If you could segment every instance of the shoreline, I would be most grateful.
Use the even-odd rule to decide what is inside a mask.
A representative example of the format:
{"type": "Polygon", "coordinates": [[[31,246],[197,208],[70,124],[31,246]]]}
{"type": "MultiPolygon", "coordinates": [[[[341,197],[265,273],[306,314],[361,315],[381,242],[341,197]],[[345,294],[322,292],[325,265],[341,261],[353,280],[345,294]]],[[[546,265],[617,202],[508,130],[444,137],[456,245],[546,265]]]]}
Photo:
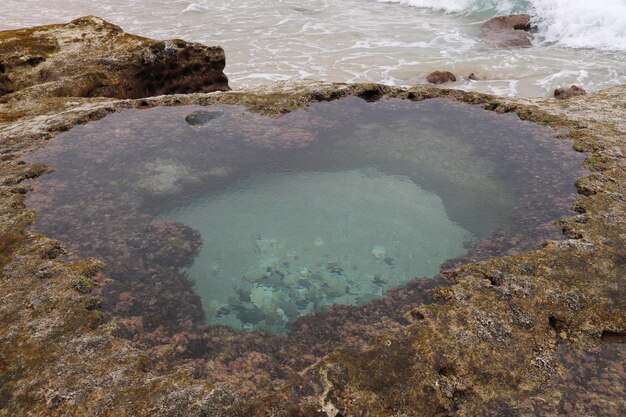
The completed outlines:
{"type": "MultiPolygon", "coordinates": [[[[312,77],[324,82],[371,82],[399,86],[423,83],[428,73],[437,70],[448,70],[461,77],[473,73],[480,79],[470,82],[462,78],[450,87],[500,95],[535,97],[551,96],[555,88],[577,84],[589,91],[597,91],[613,85],[626,83],[623,53],[603,52],[604,49],[562,47],[555,41],[543,42],[543,30],[535,34],[534,46],[521,49],[499,49],[485,42],[479,26],[495,12],[468,16],[449,15],[431,10],[365,0],[343,0],[331,4],[316,2],[304,8],[297,5],[295,0],[280,1],[274,0],[264,6],[248,2],[211,4],[210,8],[202,12],[182,13],[186,5],[174,3],[155,8],[150,15],[142,14],[125,3],[114,0],[114,10],[105,10],[96,4],[80,7],[76,14],[96,14],[120,25],[130,32],[157,39],[181,38],[210,45],[219,44],[228,51],[229,64],[226,72],[233,88],[255,88],[261,84],[281,80],[299,80],[312,77]],[[247,18],[258,16],[258,22],[252,25],[247,18]]],[[[69,15],[53,5],[43,5],[57,21],[70,20],[69,15]]],[[[31,23],[38,20],[26,19],[28,10],[24,10],[24,17],[13,16],[13,22],[31,23]]],[[[15,11],[8,5],[10,17],[15,11]]],[[[620,48],[621,42],[616,41],[615,47],[620,48]]]]}

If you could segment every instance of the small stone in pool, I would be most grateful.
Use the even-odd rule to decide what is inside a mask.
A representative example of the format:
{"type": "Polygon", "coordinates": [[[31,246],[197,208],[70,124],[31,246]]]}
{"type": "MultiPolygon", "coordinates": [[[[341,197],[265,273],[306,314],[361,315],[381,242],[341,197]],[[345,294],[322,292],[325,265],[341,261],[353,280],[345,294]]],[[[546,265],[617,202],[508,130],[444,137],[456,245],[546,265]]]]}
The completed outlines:
{"type": "Polygon", "coordinates": [[[327,263],[327,270],[331,273],[335,274],[339,274],[339,275],[343,272],[343,268],[340,267],[337,262],[333,261],[331,261],[327,263]]]}
{"type": "Polygon", "coordinates": [[[375,285],[382,286],[387,284],[387,280],[379,275],[376,275],[373,280],[373,282],[375,285]]]}
{"type": "Polygon", "coordinates": [[[223,115],[223,112],[219,111],[205,111],[201,110],[199,111],[195,111],[187,115],[185,119],[187,123],[193,126],[201,126],[207,124],[213,120],[223,115]]]}
{"type": "Polygon", "coordinates": [[[384,259],[386,256],[386,251],[385,247],[381,246],[375,246],[371,251],[372,256],[377,259],[384,259]]]}
{"type": "Polygon", "coordinates": [[[241,308],[237,309],[237,316],[242,323],[248,323],[254,325],[265,319],[265,315],[259,308],[253,307],[251,308],[241,308]]]}
{"type": "Polygon", "coordinates": [[[219,318],[220,317],[227,315],[230,313],[230,309],[227,307],[223,306],[217,310],[215,316],[219,318]]]}
{"type": "Polygon", "coordinates": [[[238,292],[238,297],[240,301],[245,302],[251,302],[250,295],[250,291],[248,290],[240,289],[236,292],[238,292]]]}

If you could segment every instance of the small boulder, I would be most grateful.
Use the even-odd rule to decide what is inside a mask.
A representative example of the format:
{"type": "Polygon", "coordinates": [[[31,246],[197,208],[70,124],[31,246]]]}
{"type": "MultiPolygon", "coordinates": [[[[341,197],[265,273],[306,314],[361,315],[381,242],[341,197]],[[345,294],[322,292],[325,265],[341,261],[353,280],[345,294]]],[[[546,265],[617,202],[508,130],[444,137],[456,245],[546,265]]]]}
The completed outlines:
{"type": "Polygon", "coordinates": [[[467,77],[468,80],[478,80],[478,78],[474,73],[470,73],[467,77]]]}
{"type": "Polygon", "coordinates": [[[484,38],[500,47],[522,47],[531,46],[533,37],[530,31],[533,29],[530,23],[532,17],[527,14],[513,14],[515,15],[498,16],[491,19],[484,23],[481,28],[481,33],[484,38]]]}
{"type": "Polygon", "coordinates": [[[200,126],[205,125],[217,118],[221,116],[223,113],[219,111],[207,111],[201,110],[199,111],[195,111],[187,115],[185,119],[187,123],[193,126],[200,126]]]}
{"type": "Polygon", "coordinates": [[[573,85],[568,88],[558,88],[554,90],[554,97],[557,99],[567,99],[576,96],[585,95],[587,94],[585,90],[575,85],[573,85]]]}
{"type": "Polygon", "coordinates": [[[0,31],[0,97],[29,88],[31,95],[66,97],[109,97],[131,99],[168,94],[205,93],[230,90],[227,77],[223,72],[225,65],[225,52],[220,46],[208,46],[176,39],[168,40],[155,40],[125,33],[120,27],[93,16],[85,16],[64,24],[55,24],[24,29],[0,31]]]}
{"type": "Polygon", "coordinates": [[[448,82],[452,82],[456,81],[455,75],[448,71],[434,71],[427,75],[426,79],[429,83],[436,84],[440,84],[448,82]]]}

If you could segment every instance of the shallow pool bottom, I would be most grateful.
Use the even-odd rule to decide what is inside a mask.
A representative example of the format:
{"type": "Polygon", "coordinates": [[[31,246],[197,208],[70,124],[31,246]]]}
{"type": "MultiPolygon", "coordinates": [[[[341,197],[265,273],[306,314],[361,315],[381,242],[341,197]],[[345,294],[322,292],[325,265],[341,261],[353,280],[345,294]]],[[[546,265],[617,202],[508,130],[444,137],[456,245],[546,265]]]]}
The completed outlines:
{"type": "MultiPolygon", "coordinates": [[[[53,166],[55,172],[37,179],[26,204],[38,214],[36,229],[63,242],[74,257],[97,256],[107,264],[101,292],[108,312],[131,323],[128,336],[147,345],[158,344],[168,335],[220,335],[210,340],[232,340],[223,334],[248,330],[267,330],[274,334],[308,328],[307,346],[338,339],[340,330],[362,332],[386,316],[398,319],[424,297],[416,292],[413,277],[434,277],[440,267],[533,249],[543,240],[562,236],[552,222],[564,214],[577,195],[574,185],[584,156],[571,150],[571,143],[555,140],[553,131],[520,121],[514,114],[502,115],[440,98],[416,102],[391,98],[370,102],[352,97],[321,103],[277,117],[269,117],[232,105],[163,107],[123,111],[62,133],[28,159],[53,166]],[[327,312],[332,323],[320,318],[327,312]],[[358,320],[366,327],[349,325],[358,320]]],[[[216,348],[198,345],[197,354],[216,348]]]]}
{"type": "Polygon", "coordinates": [[[405,177],[384,174],[373,169],[335,172],[273,173],[242,180],[222,193],[195,200],[160,217],[183,222],[201,233],[203,244],[202,250],[189,270],[189,276],[195,283],[209,323],[230,325],[235,328],[282,331],[297,317],[316,311],[320,311],[333,304],[357,305],[381,296],[389,289],[403,284],[417,276],[435,276],[442,261],[462,255],[473,240],[472,234],[449,219],[441,199],[433,193],[425,191],[405,177]]]}

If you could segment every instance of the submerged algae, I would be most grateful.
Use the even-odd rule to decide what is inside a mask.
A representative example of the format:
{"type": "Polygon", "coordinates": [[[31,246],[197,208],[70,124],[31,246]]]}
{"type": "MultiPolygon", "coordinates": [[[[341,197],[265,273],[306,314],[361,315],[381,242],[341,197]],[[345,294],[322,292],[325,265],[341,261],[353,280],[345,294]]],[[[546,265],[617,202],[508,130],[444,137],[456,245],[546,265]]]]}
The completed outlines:
{"type": "MultiPolygon", "coordinates": [[[[295,111],[276,119],[252,114],[239,107],[223,106],[211,109],[221,115],[208,126],[188,125],[186,114],[197,109],[182,107],[122,112],[60,135],[53,143],[28,157],[33,161],[43,161],[56,168],[55,172],[38,180],[28,204],[41,215],[36,228],[67,243],[80,255],[106,258],[112,283],[104,289],[110,304],[125,315],[148,312],[142,324],[149,330],[163,325],[171,331],[190,321],[200,324],[198,313],[182,313],[202,301],[209,324],[227,324],[233,327],[284,332],[295,318],[337,304],[358,305],[384,295],[389,288],[401,286],[416,276],[434,276],[443,261],[463,255],[473,243],[489,241],[498,232],[501,251],[508,245],[536,244],[536,236],[550,237],[551,224],[574,200],[574,182],[582,157],[551,138],[552,133],[509,117],[437,99],[417,103],[386,99],[373,103],[349,98],[328,103],[312,104],[306,111],[295,111]],[[170,234],[156,226],[155,217],[183,222],[169,225],[170,234]],[[183,271],[175,270],[187,266],[196,290],[194,295],[183,271]],[[178,290],[186,295],[184,308],[175,309],[178,290]],[[180,242],[178,250],[169,250],[177,236],[196,241],[180,242]],[[191,260],[199,251],[200,232],[205,245],[193,266],[191,260]],[[137,294],[120,301],[119,294],[137,294]],[[152,313],[156,305],[169,306],[152,313]],[[540,175],[550,165],[550,175],[540,175]],[[185,231],[190,225],[199,232],[185,231]],[[525,218],[524,209],[534,214],[525,218]]],[[[485,245],[480,256],[490,256],[485,245]]]]}
{"type": "Polygon", "coordinates": [[[432,193],[425,192],[407,178],[386,175],[371,169],[321,173],[317,172],[263,174],[240,182],[224,191],[202,196],[161,216],[180,221],[201,232],[204,242],[203,249],[189,271],[197,292],[202,299],[209,323],[282,332],[296,318],[335,304],[358,305],[384,295],[389,288],[401,286],[416,276],[434,276],[444,260],[465,254],[464,244],[472,239],[470,233],[449,219],[441,199],[432,193]]]}

